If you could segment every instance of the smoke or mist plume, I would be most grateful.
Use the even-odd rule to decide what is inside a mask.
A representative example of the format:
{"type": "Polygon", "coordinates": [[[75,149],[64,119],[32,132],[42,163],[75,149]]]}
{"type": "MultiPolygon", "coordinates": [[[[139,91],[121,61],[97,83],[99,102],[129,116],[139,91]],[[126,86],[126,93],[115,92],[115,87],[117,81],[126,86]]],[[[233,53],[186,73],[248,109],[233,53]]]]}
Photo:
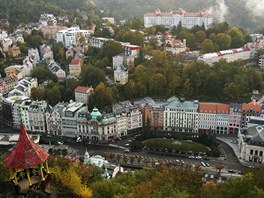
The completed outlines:
{"type": "MultiPolygon", "coordinates": [[[[225,5],[225,0],[215,0],[215,5],[211,7],[209,8],[211,9],[209,9],[212,14],[213,14],[217,21],[218,20],[220,22],[224,21],[226,14],[227,16],[228,8],[226,4],[225,5]]],[[[264,1],[264,0],[261,0],[263,1],[264,1]]]]}
{"type": "Polygon", "coordinates": [[[259,17],[264,16],[264,0],[246,0],[245,3],[246,8],[248,9],[253,17],[259,17]]]}

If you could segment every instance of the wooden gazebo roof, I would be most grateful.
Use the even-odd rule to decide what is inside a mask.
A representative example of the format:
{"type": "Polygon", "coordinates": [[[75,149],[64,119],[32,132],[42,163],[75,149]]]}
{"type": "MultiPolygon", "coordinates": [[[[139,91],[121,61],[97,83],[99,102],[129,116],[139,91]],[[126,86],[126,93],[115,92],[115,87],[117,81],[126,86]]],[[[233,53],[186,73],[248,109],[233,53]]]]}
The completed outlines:
{"type": "Polygon", "coordinates": [[[39,146],[35,143],[31,139],[27,133],[25,127],[23,123],[21,123],[20,128],[20,135],[17,143],[13,149],[7,156],[4,160],[5,165],[10,168],[21,169],[26,169],[31,168],[44,162],[45,162],[49,155],[43,148],[39,146]]]}

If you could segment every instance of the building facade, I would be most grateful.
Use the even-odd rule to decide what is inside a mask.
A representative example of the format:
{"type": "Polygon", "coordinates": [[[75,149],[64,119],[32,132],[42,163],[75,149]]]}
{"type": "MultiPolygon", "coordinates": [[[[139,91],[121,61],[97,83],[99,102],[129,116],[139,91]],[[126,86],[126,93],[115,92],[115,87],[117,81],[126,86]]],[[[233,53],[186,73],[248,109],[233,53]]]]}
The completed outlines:
{"type": "Polygon", "coordinates": [[[184,27],[190,29],[197,25],[200,26],[204,26],[207,30],[213,22],[213,17],[209,12],[208,10],[204,9],[199,12],[193,13],[189,13],[182,9],[178,10],[174,12],[161,12],[160,9],[157,9],[153,12],[151,12],[144,15],[144,27],[148,28],[157,25],[163,25],[167,28],[170,28],[174,26],[178,26],[179,23],[181,23],[183,28],[184,27]]]}
{"type": "Polygon", "coordinates": [[[83,103],[88,104],[91,93],[92,95],[93,90],[93,89],[94,88],[90,87],[77,86],[75,89],[75,102],[79,102],[83,103]]]}
{"type": "Polygon", "coordinates": [[[163,129],[166,131],[187,132],[192,132],[197,133],[198,131],[198,101],[189,101],[179,100],[178,98],[172,97],[167,100],[167,103],[164,108],[165,108],[164,113],[164,125],[163,129]]]}
{"type": "Polygon", "coordinates": [[[128,69],[123,65],[119,65],[114,71],[114,83],[123,85],[127,83],[128,81],[128,69]]]}
{"type": "Polygon", "coordinates": [[[94,108],[91,113],[81,113],[78,115],[77,122],[77,127],[78,135],[85,137],[90,140],[97,141],[106,141],[110,139],[113,139],[117,137],[116,126],[116,119],[114,115],[112,114],[106,114],[102,115],[97,108],[94,108]]]}
{"type": "Polygon", "coordinates": [[[264,162],[263,156],[264,150],[264,129],[263,125],[256,125],[258,126],[253,126],[248,128],[248,129],[240,131],[238,135],[238,147],[240,151],[240,158],[246,161],[252,162],[259,163],[263,164],[264,162]]]}
{"type": "Polygon", "coordinates": [[[75,137],[78,135],[77,124],[77,118],[80,112],[81,113],[85,113],[87,112],[87,108],[84,103],[78,103],[71,101],[70,102],[64,109],[62,113],[62,135],[65,136],[71,137],[75,137]]]}
{"type": "Polygon", "coordinates": [[[73,59],[69,65],[69,74],[76,77],[80,75],[81,73],[81,68],[82,64],[81,60],[77,59],[74,59],[74,61],[73,59]]]}
{"type": "Polygon", "coordinates": [[[237,49],[225,50],[217,52],[204,54],[198,57],[197,61],[202,61],[210,65],[211,65],[216,62],[217,62],[221,59],[225,59],[228,62],[232,62],[238,60],[248,60],[251,58],[250,54],[250,50],[247,48],[239,48],[237,49]]]}

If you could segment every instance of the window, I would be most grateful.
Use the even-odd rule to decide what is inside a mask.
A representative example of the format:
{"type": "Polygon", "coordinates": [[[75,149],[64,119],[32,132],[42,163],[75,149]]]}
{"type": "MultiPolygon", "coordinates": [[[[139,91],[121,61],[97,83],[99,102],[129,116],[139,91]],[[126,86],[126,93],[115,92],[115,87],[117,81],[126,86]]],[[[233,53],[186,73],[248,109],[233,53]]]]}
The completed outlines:
{"type": "Polygon", "coordinates": [[[250,155],[253,155],[253,150],[251,149],[250,151],[250,155]]]}

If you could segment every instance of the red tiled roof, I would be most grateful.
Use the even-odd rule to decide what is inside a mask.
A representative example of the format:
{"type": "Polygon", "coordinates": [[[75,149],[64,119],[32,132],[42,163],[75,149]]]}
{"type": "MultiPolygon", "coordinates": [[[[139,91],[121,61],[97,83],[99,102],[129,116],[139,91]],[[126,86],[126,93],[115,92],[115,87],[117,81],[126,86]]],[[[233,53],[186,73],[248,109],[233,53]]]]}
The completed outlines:
{"type": "Polygon", "coordinates": [[[72,60],[70,64],[72,65],[76,65],[80,63],[80,60],[76,59],[72,60]]]}
{"type": "Polygon", "coordinates": [[[242,104],[242,110],[245,111],[243,110],[248,111],[250,109],[251,109],[257,112],[261,112],[261,108],[262,109],[261,105],[257,104],[256,101],[252,101],[252,102],[246,104],[242,104]]]}
{"type": "Polygon", "coordinates": [[[17,143],[13,149],[7,156],[4,160],[5,165],[10,168],[23,169],[31,168],[44,162],[45,162],[49,155],[44,149],[33,142],[27,133],[23,123],[21,123],[20,128],[20,135],[17,143]]]}
{"type": "Polygon", "coordinates": [[[77,86],[75,89],[75,91],[82,92],[87,92],[90,88],[91,87],[77,86]]]}
{"type": "Polygon", "coordinates": [[[201,103],[200,102],[199,107],[200,112],[209,113],[229,113],[230,106],[226,104],[214,103],[201,103]]]}

